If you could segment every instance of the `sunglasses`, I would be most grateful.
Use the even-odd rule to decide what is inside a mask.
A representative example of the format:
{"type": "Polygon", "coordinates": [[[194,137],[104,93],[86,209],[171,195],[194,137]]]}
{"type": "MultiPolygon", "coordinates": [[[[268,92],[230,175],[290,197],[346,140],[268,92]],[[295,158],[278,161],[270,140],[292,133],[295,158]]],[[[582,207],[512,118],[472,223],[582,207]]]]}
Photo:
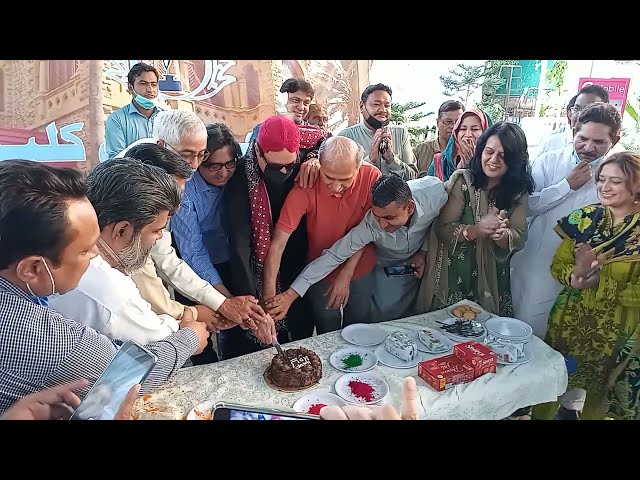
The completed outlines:
{"type": "Polygon", "coordinates": [[[259,153],[266,165],[266,168],[278,171],[280,171],[284,168],[287,172],[295,168],[298,162],[298,158],[292,162],[287,164],[283,164],[271,163],[267,160],[263,150],[259,145],[257,145],[259,153]]]}

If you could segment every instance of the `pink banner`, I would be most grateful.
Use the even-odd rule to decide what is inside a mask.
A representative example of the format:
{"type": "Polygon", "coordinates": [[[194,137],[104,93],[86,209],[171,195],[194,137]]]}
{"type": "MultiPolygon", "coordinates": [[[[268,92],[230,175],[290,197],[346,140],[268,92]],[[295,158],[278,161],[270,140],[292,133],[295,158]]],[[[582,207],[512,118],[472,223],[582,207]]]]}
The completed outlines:
{"type": "Polygon", "coordinates": [[[601,78],[596,78],[584,77],[579,79],[579,85],[578,90],[586,86],[593,84],[601,86],[608,91],[610,102],[613,105],[617,108],[623,117],[625,108],[630,82],[630,78],[611,78],[607,79],[601,78]]]}

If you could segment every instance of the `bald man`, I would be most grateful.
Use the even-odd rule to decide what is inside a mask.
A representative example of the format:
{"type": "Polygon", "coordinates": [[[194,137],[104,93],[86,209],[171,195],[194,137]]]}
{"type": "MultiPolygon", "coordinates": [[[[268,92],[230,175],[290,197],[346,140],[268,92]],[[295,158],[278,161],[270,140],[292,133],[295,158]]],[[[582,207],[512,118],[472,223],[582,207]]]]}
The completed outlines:
{"type": "MultiPolygon", "coordinates": [[[[360,222],[371,207],[371,188],[381,175],[377,167],[367,162],[363,162],[364,152],[356,142],[346,137],[333,137],[326,140],[319,149],[320,179],[312,188],[302,188],[296,184],[287,197],[276,226],[265,262],[264,279],[264,298],[267,306],[276,294],[276,282],[282,254],[290,236],[305,215],[308,235],[307,261],[313,261],[360,222]]],[[[369,245],[357,253],[323,280],[304,291],[298,292],[292,288],[286,290],[285,297],[293,301],[306,293],[314,312],[316,330],[318,334],[336,330],[353,323],[369,323],[373,284],[372,271],[376,261],[373,245],[369,245]]],[[[286,309],[280,308],[272,312],[278,319],[286,315],[286,309]]]]}

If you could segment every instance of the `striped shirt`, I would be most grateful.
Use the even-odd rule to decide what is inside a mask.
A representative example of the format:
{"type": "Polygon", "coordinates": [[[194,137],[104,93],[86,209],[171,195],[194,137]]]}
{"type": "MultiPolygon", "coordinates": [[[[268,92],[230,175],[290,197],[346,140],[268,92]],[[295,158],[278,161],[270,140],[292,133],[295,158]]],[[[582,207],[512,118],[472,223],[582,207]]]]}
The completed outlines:
{"type": "Polygon", "coordinates": [[[207,184],[198,170],[193,177],[187,182],[182,200],[181,206],[172,218],[170,229],[176,242],[181,258],[193,269],[198,276],[214,285],[223,283],[214,265],[228,262],[230,257],[227,235],[222,222],[222,199],[224,188],[207,184]]]}
{"type": "MultiPolygon", "coordinates": [[[[120,342],[113,342],[98,332],[75,321],[67,319],[50,308],[35,303],[32,297],[0,276],[0,415],[18,399],[46,388],[84,378],[89,381],[89,385],[78,393],[81,399],[106,368],[115,355],[120,342]]],[[[195,351],[199,344],[198,336],[193,330],[184,328],[160,341],[145,345],[158,356],[158,362],[140,390],[145,393],[165,382],[175,374],[195,351]]]]}

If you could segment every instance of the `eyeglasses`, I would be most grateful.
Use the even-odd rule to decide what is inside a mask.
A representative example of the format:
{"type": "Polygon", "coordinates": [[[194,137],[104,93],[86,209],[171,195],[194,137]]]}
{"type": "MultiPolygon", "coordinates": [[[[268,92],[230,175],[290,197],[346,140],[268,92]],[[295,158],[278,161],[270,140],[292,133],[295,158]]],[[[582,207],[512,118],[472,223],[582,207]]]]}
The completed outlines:
{"type": "Polygon", "coordinates": [[[200,165],[207,170],[212,173],[219,172],[223,167],[230,171],[236,169],[238,159],[236,158],[228,162],[224,163],[216,163],[204,164],[200,165]]]}
{"type": "Polygon", "coordinates": [[[441,121],[443,125],[449,127],[449,126],[453,126],[455,122],[453,120],[447,119],[448,120],[441,121]]]}
{"type": "Polygon", "coordinates": [[[585,109],[584,108],[584,107],[577,105],[575,105],[571,107],[570,110],[572,113],[578,113],[585,109]]]}
{"type": "Polygon", "coordinates": [[[205,150],[197,153],[182,153],[177,150],[167,142],[163,142],[164,146],[173,152],[180,156],[186,161],[191,164],[194,159],[200,164],[207,160],[210,156],[210,152],[205,150]]]}

